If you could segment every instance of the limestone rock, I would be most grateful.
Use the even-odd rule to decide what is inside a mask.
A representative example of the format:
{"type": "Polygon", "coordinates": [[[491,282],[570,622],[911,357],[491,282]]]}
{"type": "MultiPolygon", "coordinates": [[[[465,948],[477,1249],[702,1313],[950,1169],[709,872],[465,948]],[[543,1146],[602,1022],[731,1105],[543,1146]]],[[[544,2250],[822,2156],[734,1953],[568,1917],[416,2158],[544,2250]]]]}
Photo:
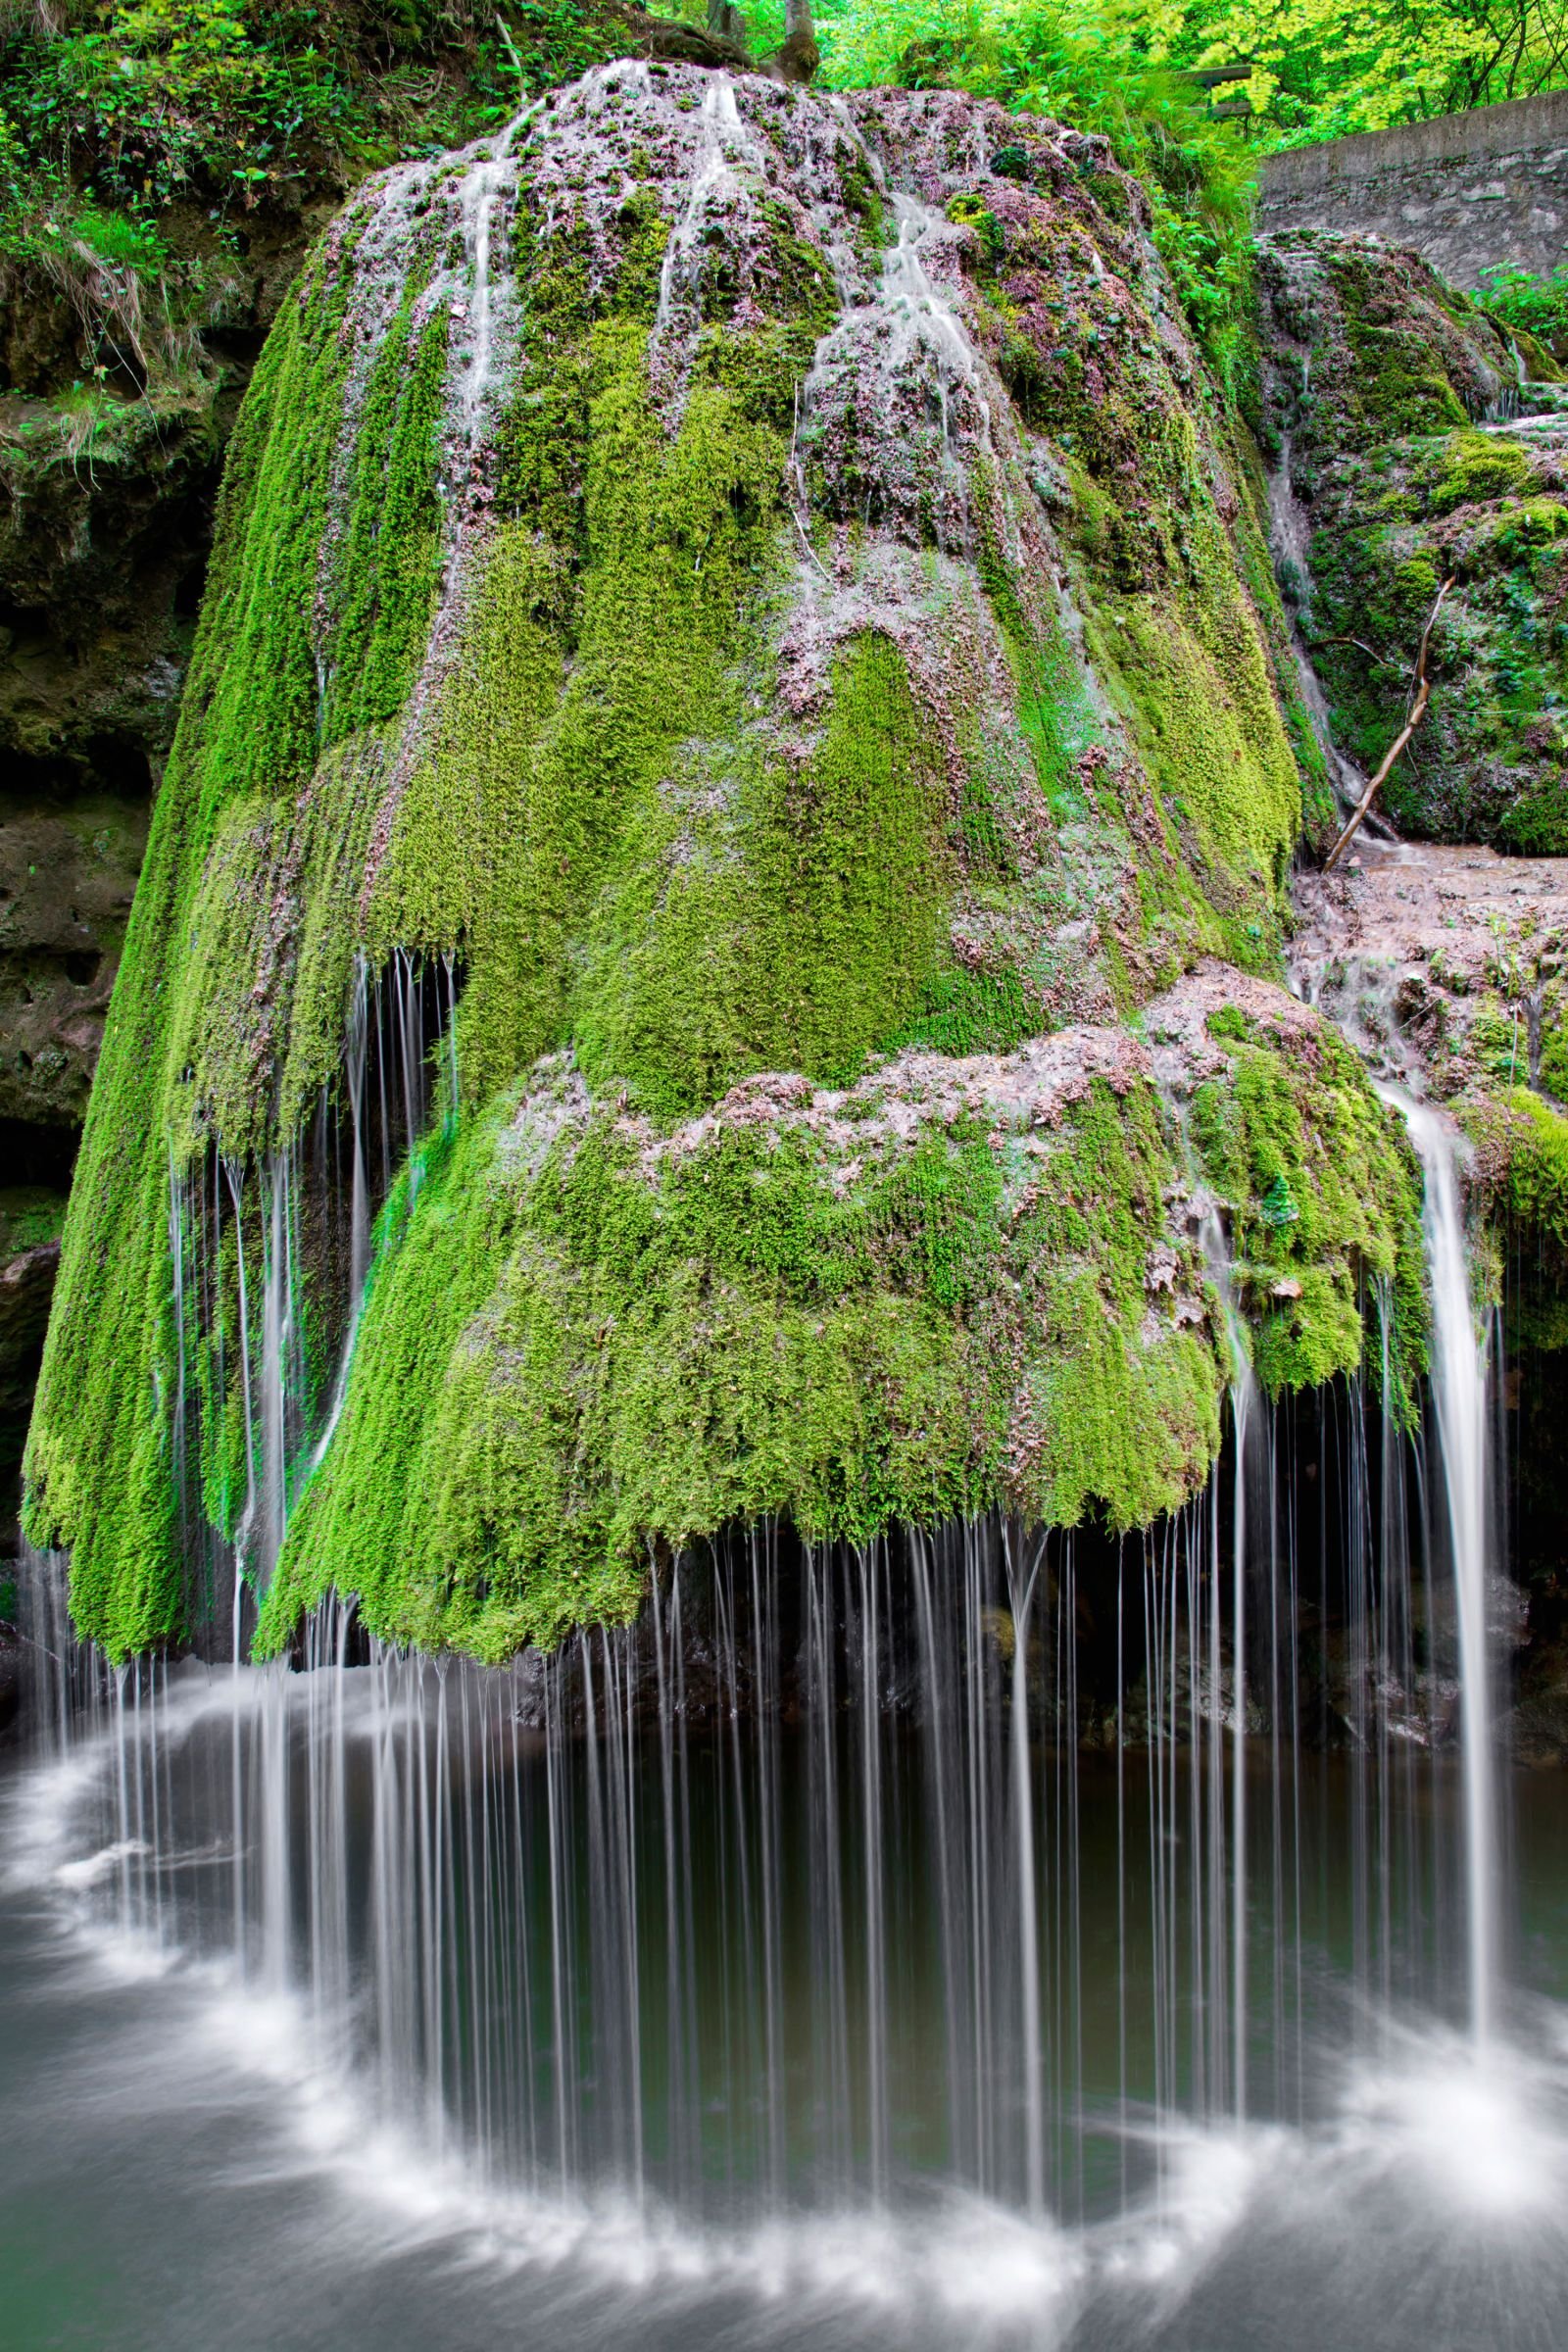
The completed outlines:
{"type": "Polygon", "coordinates": [[[266,1645],[332,1585],[382,1634],[493,1656],[635,1608],[651,1551],[775,1516],[825,1542],[1004,1507],[1041,1521],[1137,1527],[1181,1504],[1207,1476],[1231,1356],[1202,1263],[1204,1217],[1227,1219],[1265,1385],[1285,1390],[1359,1366],[1382,1298],[1398,1305],[1397,1380],[1418,1348],[1412,1173],[1395,1121],[1324,1023],[1280,988],[1286,870],[1303,819],[1298,722],[1247,440],[1204,373],[1132,182],[1102,141],[948,90],[822,97],[771,79],[638,59],[597,71],[466,153],[382,173],[332,223],[278,316],[234,436],[201,638],[155,818],[84,1141],[27,1463],[34,1535],[71,1545],[76,1618],[119,1652],[187,1630],[239,1558],[267,1592],[266,1645]]]}
{"type": "Polygon", "coordinates": [[[1263,241],[1258,266],[1264,449],[1278,471],[1276,548],[1301,638],[1326,690],[1335,738],[1365,773],[1378,764],[1401,722],[1421,630],[1444,579],[1455,581],[1434,636],[1434,694],[1424,727],[1385,787],[1385,808],[1403,833],[1428,840],[1483,842],[1527,855],[1568,852],[1568,614],[1562,596],[1568,554],[1568,412],[1560,386],[1529,382],[1526,358],[1470,303],[1412,254],[1366,239],[1298,232],[1263,241]]]}

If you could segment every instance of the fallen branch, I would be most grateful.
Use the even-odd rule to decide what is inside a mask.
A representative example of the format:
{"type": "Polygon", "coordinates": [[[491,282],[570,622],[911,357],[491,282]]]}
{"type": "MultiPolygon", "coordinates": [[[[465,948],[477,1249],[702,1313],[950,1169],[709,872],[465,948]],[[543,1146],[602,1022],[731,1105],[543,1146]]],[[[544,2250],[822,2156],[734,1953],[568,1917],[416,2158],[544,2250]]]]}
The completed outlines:
{"type": "Polygon", "coordinates": [[[1442,584],[1423,630],[1417,660],[1413,698],[1407,708],[1405,722],[1371,779],[1325,860],[1325,872],[1334,869],[1371,808],[1378,792],[1422,722],[1430,701],[1431,687],[1427,664],[1431,634],[1446,599],[1455,582],[1451,576],[1442,584]]]}

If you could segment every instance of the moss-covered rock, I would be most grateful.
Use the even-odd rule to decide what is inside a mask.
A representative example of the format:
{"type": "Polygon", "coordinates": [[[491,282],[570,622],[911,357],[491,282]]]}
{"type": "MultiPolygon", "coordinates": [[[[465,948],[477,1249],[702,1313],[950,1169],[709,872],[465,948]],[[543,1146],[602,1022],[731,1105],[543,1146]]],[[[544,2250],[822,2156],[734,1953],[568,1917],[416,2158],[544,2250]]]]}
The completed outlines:
{"type": "Polygon", "coordinates": [[[1568,851],[1568,420],[1555,421],[1556,390],[1520,394],[1525,362],[1498,327],[1414,257],[1368,241],[1297,233],[1264,243],[1258,262],[1265,446],[1285,473],[1299,562],[1287,558],[1286,589],[1327,696],[1337,743],[1368,773],[1380,762],[1402,720],[1418,644],[1443,581],[1454,583],[1433,636],[1434,694],[1420,736],[1385,785],[1385,806],[1404,833],[1422,839],[1482,841],[1530,855],[1568,851]]]}
{"type": "Polygon", "coordinates": [[[743,1521],[777,1515],[813,1541],[866,1542],[896,1520],[930,1525],[1002,1507],[1035,1523],[1144,1526],[1199,1490],[1217,1450],[1230,1344],[1201,1245],[1202,1210],[1217,1204],[1236,1239],[1260,1377],[1270,1393],[1362,1370],[1368,1295],[1384,1285],[1401,1382],[1421,1368],[1419,1193],[1397,1128],[1334,1032],[1278,988],[1209,964],[1145,1009],[1146,1045],[1123,1028],[1067,1028],[1008,1054],[952,1057],[906,1051],[843,1091],[781,1076],[746,1079],[697,1118],[673,1127],[592,1096],[565,1054],[429,1151],[389,1205],[340,1431],[298,1509],[262,1622],[264,1647],[287,1641],[299,1614],[330,1589],[358,1593],[365,1621],[388,1639],[501,1657],[588,1618],[630,1616],[642,1598],[650,1553],[743,1521]]]}
{"type": "MultiPolygon", "coordinates": [[[[11,107],[11,177],[0,195],[0,765],[4,769],[0,891],[30,900],[23,944],[0,924],[0,1058],[10,1159],[70,1169],[124,914],[110,940],[77,903],[59,938],[33,938],[36,900],[75,900],[84,878],[74,836],[110,827],[127,903],[153,793],[171,745],[208,557],[222,456],[263,339],[309,249],[357,183],[400,155],[437,153],[507,118],[521,89],[534,96],[613,56],[736,63],[735,44],[621,0],[582,0],[568,9],[518,0],[499,40],[483,23],[415,6],[396,13],[340,0],[327,9],[232,27],[244,73],[211,76],[165,25],[122,9],[80,85],[61,63],[69,47],[43,20],[15,19],[0,35],[11,107]],[[9,867],[20,828],[44,838],[16,892],[9,867]]],[[[5,1548],[27,1399],[23,1394],[0,1441],[0,1551],[5,1548]]]]}
{"type": "Polygon", "coordinates": [[[1134,189],[1096,143],[946,91],[827,103],[775,83],[641,62],[597,73],[468,155],[386,173],[333,224],[273,327],[233,440],[198,646],[132,921],[74,1193],[28,1464],[34,1533],[71,1546],[77,1622],[119,1653],[189,1629],[217,1531],[263,1583],[269,1642],[327,1585],[355,1592],[377,1631],[491,1654],[633,1606],[648,1549],[765,1512],[846,1538],[1004,1501],[1037,1519],[1145,1524],[1206,1475],[1230,1360],[1200,1267],[1198,1195],[1231,1200],[1270,1383],[1312,1382],[1359,1363],[1377,1285],[1403,1280],[1410,1188],[1390,1116],[1263,975],[1277,971],[1284,871],[1303,814],[1251,476],[1184,331],[1134,189]],[[386,1103],[436,1054],[444,1109],[408,1160],[386,1103]],[[1248,1005],[1246,1034],[1190,1033],[1182,974],[1248,1005]],[[361,1225],[385,1191],[368,1298],[355,1325],[361,1225]]]}

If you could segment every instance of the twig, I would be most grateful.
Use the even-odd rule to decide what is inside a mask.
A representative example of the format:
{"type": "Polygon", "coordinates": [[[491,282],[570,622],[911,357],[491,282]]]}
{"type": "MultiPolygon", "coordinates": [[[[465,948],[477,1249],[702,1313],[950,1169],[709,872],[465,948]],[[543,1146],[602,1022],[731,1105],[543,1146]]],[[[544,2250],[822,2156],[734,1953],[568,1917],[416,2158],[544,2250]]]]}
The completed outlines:
{"type": "Polygon", "coordinates": [[[1455,583],[1451,576],[1442,584],[1425,625],[1419,647],[1413,699],[1409,704],[1403,725],[1363,793],[1325,860],[1325,871],[1333,870],[1368,813],[1378,792],[1424,718],[1430,701],[1431,681],[1426,670],[1431,635],[1446,598],[1455,583]]]}
{"type": "Polygon", "coordinates": [[[1312,645],[1348,645],[1362,651],[1378,666],[1386,668],[1398,668],[1403,666],[1402,662],[1378,653],[1363,641],[1353,636],[1338,634],[1313,638],[1312,645]]]}

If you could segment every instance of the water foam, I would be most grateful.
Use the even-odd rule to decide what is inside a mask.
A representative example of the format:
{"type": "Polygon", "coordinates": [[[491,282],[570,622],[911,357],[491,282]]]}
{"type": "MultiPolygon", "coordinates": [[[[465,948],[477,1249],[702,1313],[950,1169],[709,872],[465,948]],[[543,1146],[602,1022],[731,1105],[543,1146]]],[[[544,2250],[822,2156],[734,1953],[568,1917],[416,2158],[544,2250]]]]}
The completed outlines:
{"type": "MultiPolygon", "coordinates": [[[[159,2026],[213,2094],[214,2076],[260,2099],[268,2132],[251,2165],[231,2185],[305,2177],[328,2180],[362,2238],[368,2219],[385,2249],[418,2246],[458,2264],[529,2278],[566,2302],[608,2294],[655,2299],[662,2311],[743,2297],[754,2335],[798,2331],[815,2316],[858,2310],[869,2328],[901,2330],[938,2315],[967,2334],[1066,2345],[1090,2308],[1112,2296],[1166,2317],[1268,2215],[1350,2221],[1379,2185],[1476,2229],[1540,2227],[1568,2213],[1568,2015],[1544,2006],[1535,2022],[1539,2053],[1497,2040],[1486,2052],[1442,2027],[1391,2029],[1391,2054],[1379,2066],[1349,2069],[1326,2116],[1313,2127],[1206,2125],[1192,2119],[1151,2117],[1127,2130],[1159,2150],[1159,2187],[1112,2218],[1071,2229],[958,2189],[931,2189],[900,2206],[781,2214],[751,2228],[695,2227],[656,2198],[497,2185],[464,2150],[437,2150],[415,2124],[378,2116],[371,2088],[337,2053],[351,2046],[350,2019],[313,2010],[297,1988],[258,1986],[233,1964],[125,1929],[110,1916],[104,1893],[145,1851],[138,1839],[81,1850],[79,1836],[94,1784],[113,1769],[111,1734],[27,1777],[15,1811],[12,1877],[48,1895],[82,1963],[107,1984],[159,1981],[159,2026]]],[[[214,1713],[256,1706],[255,1676],[172,1690],[168,1714],[188,1726],[214,1713]]]]}

